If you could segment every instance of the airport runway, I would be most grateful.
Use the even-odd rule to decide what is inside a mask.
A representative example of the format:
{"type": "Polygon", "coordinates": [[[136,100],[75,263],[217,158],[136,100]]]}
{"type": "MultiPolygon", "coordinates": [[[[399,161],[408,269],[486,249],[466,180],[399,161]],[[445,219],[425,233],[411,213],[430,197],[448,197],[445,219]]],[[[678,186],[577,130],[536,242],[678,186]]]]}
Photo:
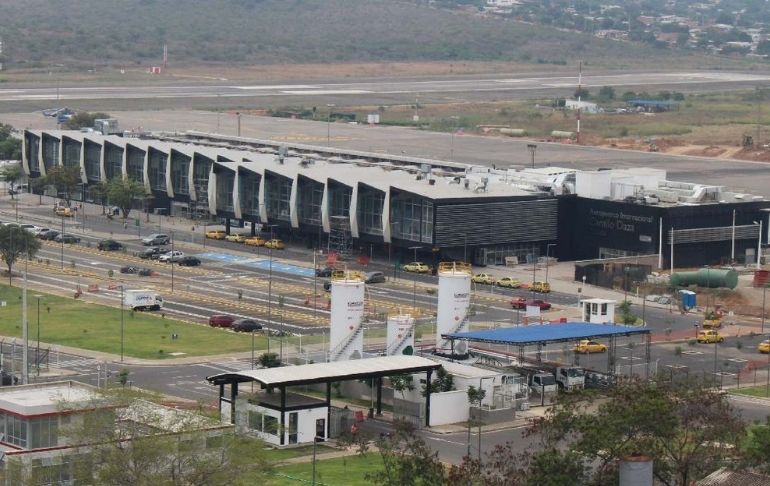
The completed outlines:
{"type": "MultiPolygon", "coordinates": [[[[328,103],[334,101],[352,103],[402,99],[414,100],[417,95],[423,101],[505,98],[532,98],[565,94],[574,91],[578,83],[577,76],[562,75],[529,77],[512,74],[494,76],[440,77],[432,79],[389,79],[324,83],[222,84],[207,84],[200,82],[172,85],[82,86],[61,86],[29,87],[21,85],[0,89],[0,102],[29,102],[33,103],[50,102],[64,104],[79,100],[198,99],[223,98],[258,99],[267,104],[270,98],[278,98],[281,102],[304,103],[328,103]]],[[[622,91],[634,88],[687,91],[736,89],[765,84],[770,81],[770,74],[704,71],[700,72],[634,73],[590,75],[583,76],[583,85],[588,88],[611,86],[622,91]]]]}

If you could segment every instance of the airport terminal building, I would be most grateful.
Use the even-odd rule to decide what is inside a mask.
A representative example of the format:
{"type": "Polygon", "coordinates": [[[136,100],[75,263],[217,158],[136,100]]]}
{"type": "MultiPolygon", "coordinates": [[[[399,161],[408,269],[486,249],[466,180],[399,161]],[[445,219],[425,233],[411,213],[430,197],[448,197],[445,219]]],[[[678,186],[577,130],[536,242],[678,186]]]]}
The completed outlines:
{"type": "Polygon", "coordinates": [[[534,169],[500,169],[441,161],[267,141],[194,132],[135,138],[66,131],[25,130],[23,137],[23,169],[30,178],[40,177],[57,164],[81,167],[82,199],[94,201],[92,185],[123,176],[144,183],[153,211],[195,218],[224,220],[226,224],[251,225],[251,231],[268,228],[284,238],[343,253],[385,253],[403,261],[413,258],[415,250],[423,260],[466,259],[481,265],[504,264],[510,256],[524,262],[545,254],[568,260],[658,254],[662,268],[669,265],[672,253],[677,266],[693,266],[724,261],[733,254],[738,262],[755,258],[760,237],[759,222],[767,233],[770,202],[756,196],[732,193],[722,187],[667,181],[665,171],[651,169],[587,171],[549,167],[534,169]]]}

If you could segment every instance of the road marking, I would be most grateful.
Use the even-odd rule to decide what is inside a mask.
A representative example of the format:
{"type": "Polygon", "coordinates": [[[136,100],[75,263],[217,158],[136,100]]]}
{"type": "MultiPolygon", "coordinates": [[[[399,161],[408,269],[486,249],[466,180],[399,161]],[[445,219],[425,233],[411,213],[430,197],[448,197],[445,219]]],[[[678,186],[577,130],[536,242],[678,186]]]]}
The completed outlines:
{"type": "Polygon", "coordinates": [[[431,440],[434,441],[447,443],[455,445],[466,446],[468,442],[462,442],[452,441],[447,439],[443,439],[434,437],[426,437],[427,440],[431,440]]]}

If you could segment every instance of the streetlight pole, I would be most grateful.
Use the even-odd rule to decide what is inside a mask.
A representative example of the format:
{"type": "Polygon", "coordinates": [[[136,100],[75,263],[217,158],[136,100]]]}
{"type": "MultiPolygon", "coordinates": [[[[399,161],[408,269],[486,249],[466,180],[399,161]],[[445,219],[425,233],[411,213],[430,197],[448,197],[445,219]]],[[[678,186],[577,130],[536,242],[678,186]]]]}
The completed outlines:
{"type": "Polygon", "coordinates": [[[330,147],[330,134],[331,116],[331,112],[333,107],[335,107],[335,104],[327,104],[327,109],[328,107],[327,114],[327,147],[330,147]]]}
{"type": "Polygon", "coordinates": [[[534,168],[535,166],[535,155],[537,147],[537,145],[535,144],[527,144],[527,147],[531,155],[531,167],[534,168]]]}
{"type": "MultiPolygon", "coordinates": [[[[416,280],[417,272],[414,272],[413,279],[413,310],[416,314],[416,280]]],[[[422,249],[422,246],[414,246],[407,248],[414,251],[414,262],[417,262],[417,250],[422,249]]]]}
{"type": "Polygon", "coordinates": [[[124,360],[124,285],[122,281],[120,287],[121,292],[120,305],[121,305],[120,310],[121,326],[120,330],[121,342],[121,348],[120,359],[122,363],[124,360]]]}
{"type": "MultiPolygon", "coordinates": [[[[763,293],[762,308],[761,329],[761,334],[764,334],[765,320],[766,319],[765,315],[765,311],[767,283],[766,282],[763,286],[763,293]]],[[[770,373],[770,369],[769,368],[768,373],[770,373]]]]}
{"type": "Polygon", "coordinates": [[[171,257],[169,258],[169,262],[171,265],[171,292],[173,295],[174,289],[174,258],[175,260],[174,251],[174,242],[175,238],[174,233],[173,231],[170,232],[171,238],[171,257]]]}
{"type": "Polygon", "coordinates": [[[554,246],[554,247],[558,245],[554,244],[547,244],[546,253],[546,266],[545,279],[545,283],[548,284],[548,280],[549,260],[549,251],[550,247],[554,246]]]}
{"type": "Polygon", "coordinates": [[[39,377],[40,375],[40,299],[43,295],[37,294],[35,295],[37,302],[37,337],[36,342],[37,340],[36,351],[36,376],[39,377]]]}
{"type": "Polygon", "coordinates": [[[60,257],[61,269],[63,270],[64,266],[63,262],[64,256],[64,245],[65,223],[65,219],[63,215],[61,218],[61,229],[62,227],[61,236],[61,259],[60,257]]]}

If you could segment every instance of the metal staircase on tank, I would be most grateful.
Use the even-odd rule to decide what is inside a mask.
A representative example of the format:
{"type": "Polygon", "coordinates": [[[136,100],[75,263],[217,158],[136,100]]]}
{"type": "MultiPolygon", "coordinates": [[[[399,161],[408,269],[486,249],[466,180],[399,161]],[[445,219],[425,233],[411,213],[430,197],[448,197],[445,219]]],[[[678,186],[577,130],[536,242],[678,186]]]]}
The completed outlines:
{"type": "Polygon", "coordinates": [[[335,252],[339,257],[344,259],[350,257],[352,250],[352,239],[349,218],[345,216],[332,216],[330,219],[330,230],[328,240],[328,248],[329,252],[335,252]]]}
{"type": "Polygon", "coordinates": [[[390,356],[396,353],[413,334],[415,324],[413,323],[400,339],[394,342],[386,351],[386,355],[390,356]]]}
{"type": "Polygon", "coordinates": [[[348,334],[335,348],[330,351],[330,361],[337,361],[363,331],[363,326],[359,325],[348,334]]]}

